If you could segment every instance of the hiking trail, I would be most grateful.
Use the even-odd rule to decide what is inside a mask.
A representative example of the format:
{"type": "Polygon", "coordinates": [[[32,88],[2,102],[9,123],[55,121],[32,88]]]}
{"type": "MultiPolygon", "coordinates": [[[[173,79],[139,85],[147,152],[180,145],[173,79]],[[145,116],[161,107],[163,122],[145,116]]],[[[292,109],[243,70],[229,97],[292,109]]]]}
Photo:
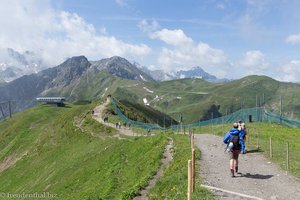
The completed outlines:
{"type": "Polygon", "coordinates": [[[253,151],[245,154],[240,154],[239,159],[239,173],[235,177],[231,177],[229,166],[229,154],[224,152],[226,146],[223,142],[223,138],[221,137],[209,134],[195,134],[195,143],[201,152],[200,169],[200,175],[203,181],[203,186],[212,190],[217,200],[218,199],[266,199],[275,200],[300,199],[300,182],[282,170],[275,164],[266,159],[261,153],[253,151]]]}
{"type": "MultiPolygon", "coordinates": [[[[166,145],[165,150],[163,154],[163,158],[161,159],[161,163],[162,163],[159,169],[155,175],[151,178],[148,184],[144,189],[140,191],[140,195],[135,197],[134,200],[146,200],[148,199],[147,194],[150,189],[155,186],[155,185],[157,181],[163,174],[164,169],[168,167],[171,161],[173,160],[172,151],[174,144],[172,137],[168,137],[168,142],[166,145]]],[[[107,126],[111,127],[116,128],[115,124],[107,122],[105,122],[102,118],[102,114],[105,109],[105,107],[110,103],[109,99],[108,101],[95,107],[94,110],[93,118],[97,121],[107,126]]],[[[138,136],[137,134],[135,135],[133,131],[129,128],[119,128],[121,129],[116,129],[120,132],[118,133],[128,136],[138,136]]]]}

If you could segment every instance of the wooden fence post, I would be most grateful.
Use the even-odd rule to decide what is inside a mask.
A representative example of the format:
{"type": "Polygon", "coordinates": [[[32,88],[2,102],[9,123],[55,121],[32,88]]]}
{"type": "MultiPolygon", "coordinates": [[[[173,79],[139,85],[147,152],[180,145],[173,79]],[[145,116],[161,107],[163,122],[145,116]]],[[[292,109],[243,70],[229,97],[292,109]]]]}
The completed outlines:
{"type": "Polygon", "coordinates": [[[191,169],[192,171],[191,167],[192,169],[192,164],[191,160],[188,160],[188,189],[187,196],[187,200],[191,200],[191,181],[192,173],[191,169]]]}
{"type": "Polygon", "coordinates": [[[193,133],[192,135],[192,149],[194,149],[195,143],[195,138],[193,133]]]}
{"type": "Polygon", "coordinates": [[[194,136],[191,132],[190,137],[191,150],[192,149],[194,148],[194,136]]]}
{"type": "Polygon", "coordinates": [[[289,170],[289,143],[286,143],[286,169],[288,173],[289,170]]]}
{"type": "Polygon", "coordinates": [[[195,188],[195,149],[192,149],[192,192],[194,192],[195,188]]]}
{"type": "Polygon", "coordinates": [[[270,135],[270,158],[272,158],[272,137],[270,135]]]}

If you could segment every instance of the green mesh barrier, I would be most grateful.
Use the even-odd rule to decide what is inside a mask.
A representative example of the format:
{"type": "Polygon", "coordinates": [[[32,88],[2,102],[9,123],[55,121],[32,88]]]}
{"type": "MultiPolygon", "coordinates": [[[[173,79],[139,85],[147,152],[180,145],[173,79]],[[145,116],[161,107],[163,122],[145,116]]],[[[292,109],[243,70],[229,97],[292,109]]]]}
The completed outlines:
{"type": "Polygon", "coordinates": [[[122,112],[116,102],[113,98],[111,98],[111,102],[115,110],[115,111],[121,120],[125,123],[129,125],[134,127],[138,127],[146,129],[163,129],[165,128],[161,127],[157,124],[153,124],[141,122],[132,120],[126,117],[122,112]]]}
{"type": "Polygon", "coordinates": [[[183,124],[173,125],[166,128],[162,127],[157,124],[145,123],[132,120],[126,117],[122,112],[114,99],[112,97],[111,102],[113,105],[116,112],[122,121],[133,126],[139,127],[147,129],[158,129],[162,130],[169,129],[173,130],[182,129],[186,129],[194,127],[204,126],[212,124],[224,124],[233,123],[238,121],[249,122],[269,122],[276,123],[284,125],[291,127],[296,127],[300,128],[300,121],[299,121],[278,115],[266,110],[263,108],[252,108],[242,109],[228,115],[217,118],[214,118],[209,120],[196,122],[189,124],[181,125],[183,124]]]}

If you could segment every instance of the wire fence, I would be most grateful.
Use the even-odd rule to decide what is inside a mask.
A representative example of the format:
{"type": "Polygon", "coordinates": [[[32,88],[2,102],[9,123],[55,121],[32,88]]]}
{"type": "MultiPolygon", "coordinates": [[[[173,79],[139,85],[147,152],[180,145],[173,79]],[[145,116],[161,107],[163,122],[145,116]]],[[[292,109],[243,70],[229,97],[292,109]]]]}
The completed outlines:
{"type": "MultiPolygon", "coordinates": [[[[280,167],[288,172],[290,172],[297,177],[300,178],[300,150],[299,152],[300,146],[299,139],[295,138],[293,140],[293,136],[289,136],[291,134],[290,130],[286,130],[280,129],[281,133],[279,134],[273,131],[266,131],[265,128],[260,129],[259,127],[252,127],[250,124],[250,129],[248,126],[248,135],[246,141],[246,148],[250,154],[253,151],[261,152],[267,157],[268,157],[273,161],[279,165],[280,167]],[[289,137],[283,137],[287,136],[289,137]]],[[[296,134],[298,133],[293,133],[296,134]]]]}
{"type": "Polygon", "coordinates": [[[172,130],[187,129],[195,127],[205,126],[213,124],[226,124],[235,122],[239,121],[250,122],[271,122],[280,124],[291,127],[295,127],[300,128],[300,121],[281,116],[268,111],[262,107],[258,107],[252,108],[242,109],[228,115],[204,121],[200,121],[189,124],[183,124],[181,123],[167,127],[162,127],[157,124],[146,123],[132,120],[125,116],[116,102],[112,97],[111,102],[117,114],[123,122],[130,125],[147,129],[158,129],[163,130],[168,129],[172,130]]]}

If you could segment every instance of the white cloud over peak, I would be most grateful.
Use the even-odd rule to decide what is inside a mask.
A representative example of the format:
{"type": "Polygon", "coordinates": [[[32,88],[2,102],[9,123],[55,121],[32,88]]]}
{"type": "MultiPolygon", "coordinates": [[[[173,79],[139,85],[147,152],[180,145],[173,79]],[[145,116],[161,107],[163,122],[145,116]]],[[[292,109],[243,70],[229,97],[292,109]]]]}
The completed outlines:
{"type": "Polygon", "coordinates": [[[158,58],[158,62],[161,68],[166,71],[169,72],[175,71],[183,69],[189,69],[196,66],[200,66],[209,72],[214,74],[222,78],[227,75],[226,71],[228,66],[230,65],[223,51],[219,49],[212,48],[207,44],[202,42],[196,43],[189,37],[185,34],[183,30],[179,29],[172,30],[166,29],[162,29],[162,30],[151,33],[150,36],[153,39],[158,39],[162,41],[166,44],[171,46],[166,47],[162,47],[158,58]]]}
{"type": "Polygon", "coordinates": [[[294,44],[299,43],[300,43],[300,34],[295,34],[293,35],[289,35],[286,39],[285,41],[288,43],[294,44]]]}
{"type": "Polygon", "coordinates": [[[293,60],[288,63],[285,64],[279,68],[280,72],[281,72],[279,76],[278,75],[278,79],[282,81],[295,82],[299,82],[300,80],[300,60],[293,60]]]}
{"type": "Polygon", "coordinates": [[[130,59],[136,56],[146,56],[151,52],[151,48],[144,44],[134,44],[128,43],[108,34],[105,27],[99,27],[99,33],[93,25],[88,23],[78,14],[54,9],[47,0],[33,1],[28,0],[24,1],[8,0],[0,6],[0,26],[3,27],[0,33],[0,46],[3,48],[12,48],[19,51],[23,51],[28,50],[36,52],[52,66],[58,64],[68,57],[79,55],[84,55],[91,59],[98,59],[102,57],[107,57],[116,55],[126,57],[130,59]]]}
{"type": "Polygon", "coordinates": [[[265,73],[270,66],[270,64],[265,60],[265,56],[262,52],[257,50],[252,50],[254,51],[249,51],[245,53],[242,59],[237,64],[241,66],[243,71],[244,71],[245,75],[256,74],[265,74],[265,73]]]}

